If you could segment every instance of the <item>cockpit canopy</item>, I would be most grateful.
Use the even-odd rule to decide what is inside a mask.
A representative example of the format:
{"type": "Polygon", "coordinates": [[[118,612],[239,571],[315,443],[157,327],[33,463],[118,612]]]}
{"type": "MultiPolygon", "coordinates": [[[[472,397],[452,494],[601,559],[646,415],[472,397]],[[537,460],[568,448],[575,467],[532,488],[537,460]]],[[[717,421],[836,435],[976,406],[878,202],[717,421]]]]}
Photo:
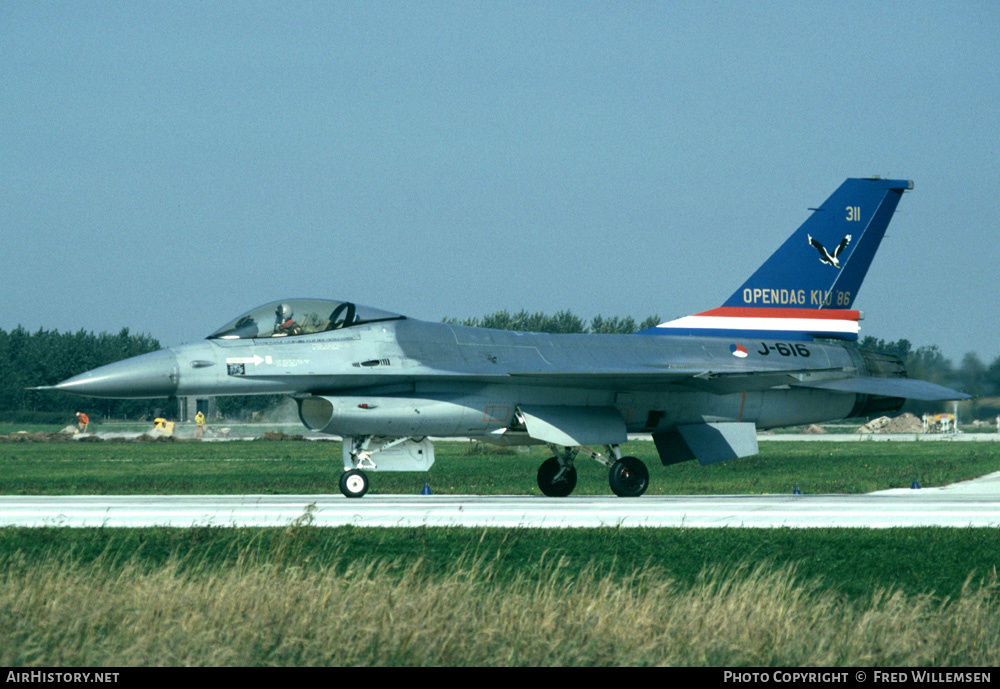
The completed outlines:
{"type": "Polygon", "coordinates": [[[401,315],[352,303],[318,299],[291,299],[271,303],[258,307],[246,313],[209,335],[207,339],[247,339],[298,336],[346,328],[373,322],[405,318],[401,315]]]}

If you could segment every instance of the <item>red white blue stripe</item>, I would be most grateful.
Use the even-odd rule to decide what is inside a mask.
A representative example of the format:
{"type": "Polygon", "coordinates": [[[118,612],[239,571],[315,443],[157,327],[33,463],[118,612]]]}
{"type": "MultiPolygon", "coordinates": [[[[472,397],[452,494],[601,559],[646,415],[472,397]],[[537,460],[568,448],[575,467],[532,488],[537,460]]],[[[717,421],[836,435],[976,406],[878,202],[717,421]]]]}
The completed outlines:
{"type": "Polygon", "coordinates": [[[642,332],[646,334],[714,336],[732,337],[739,336],[769,339],[807,340],[819,337],[854,341],[858,339],[860,312],[856,310],[835,310],[738,307],[721,307],[664,323],[642,332]]]}

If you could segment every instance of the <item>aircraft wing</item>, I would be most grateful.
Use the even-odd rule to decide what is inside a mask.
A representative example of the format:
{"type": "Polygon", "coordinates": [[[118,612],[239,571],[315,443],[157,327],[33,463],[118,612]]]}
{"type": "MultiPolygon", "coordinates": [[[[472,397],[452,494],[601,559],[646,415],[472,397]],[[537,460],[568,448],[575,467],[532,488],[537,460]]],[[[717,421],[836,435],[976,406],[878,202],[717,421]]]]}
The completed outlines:
{"type": "Polygon", "coordinates": [[[549,373],[524,372],[508,374],[519,383],[531,385],[609,389],[619,389],[625,387],[631,390],[662,390],[670,386],[679,386],[719,395],[750,391],[762,390],[799,383],[815,375],[835,373],[844,373],[842,368],[818,369],[797,369],[758,371],[742,369],[736,370],[715,370],[700,368],[673,368],[669,369],[602,371],[589,372],[549,373]]]}
{"type": "Polygon", "coordinates": [[[851,376],[842,368],[750,371],[740,370],[678,369],[642,371],[635,370],[561,373],[510,373],[511,377],[522,383],[555,386],[610,389],[625,387],[636,390],[661,390],[669,386],[679,386],[719,395],[764,390],[785,386],[804,387],[844,392],[929,401],[962,400],[969,399],[970,395],[936,384],[916,379],[851,376]]]}
{"type": "MultiPolygon", "coordinates": [[[[940,385],[916,379],[857,376],[852,371],[839,367],[826,368],[757,370],[749,369],[713,369],[693,367],[643,367],[556,372],[536,371],[484,374],[439,372],[372,376],[368,378],[329,376],[311,382],[308,378],[302,380],[302,390],[317,394],[334,394],[345,388],[365,389],[376,387],[411,385],[415,381],[442,381],[481,383],[497,383],[514,382],[521,385],[605,390],[662,391],[679,388],[719,395],[766,390],[783,387],[803,387],[851,393],[934,401],[970,399],[969,395],[940,385]]],[[[256,375],[258,379],[284,380],[284,376],[256,375]]]]}

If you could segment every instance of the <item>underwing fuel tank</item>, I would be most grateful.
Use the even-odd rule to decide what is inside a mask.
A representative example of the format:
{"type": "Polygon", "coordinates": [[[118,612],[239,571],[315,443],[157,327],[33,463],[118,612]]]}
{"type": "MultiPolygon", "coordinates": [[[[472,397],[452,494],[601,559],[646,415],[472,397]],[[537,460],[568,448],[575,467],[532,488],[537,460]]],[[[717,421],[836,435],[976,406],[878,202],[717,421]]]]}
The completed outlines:
{"type": "Polygon", "coordinates": [[[402,396],[313,396],[296,398],[302,423],[311,430],[346,436],[429,436],[482,435],[503,427],[511,421],[514,406],[480,395],[402,396]]]}

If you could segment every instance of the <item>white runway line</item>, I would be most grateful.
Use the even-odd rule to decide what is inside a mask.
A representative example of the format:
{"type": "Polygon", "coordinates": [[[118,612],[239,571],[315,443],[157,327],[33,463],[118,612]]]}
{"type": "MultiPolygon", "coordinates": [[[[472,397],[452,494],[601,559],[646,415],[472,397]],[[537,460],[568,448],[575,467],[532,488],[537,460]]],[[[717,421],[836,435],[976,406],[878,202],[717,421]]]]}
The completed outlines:
{"type": "Polygon", "coordinates": [[[891,490],[865,495],[644,496],[633,500],[608,496],[583,496],[558,499],[528,496],[445,496],[369,495],[357,500],[335,495],[146,496],[0,496],[0,526],[123,527],[147,527],[158,526],[283,527],[298,521],[320,526],[445,526],[551,528],[592,527],[670,527],[715,528],[719,527],[794,528],[840,527],[877,528],[928,526],[963,527],[1000,527],[1000,471],[984,478],[940,488],[891,490]]]}

